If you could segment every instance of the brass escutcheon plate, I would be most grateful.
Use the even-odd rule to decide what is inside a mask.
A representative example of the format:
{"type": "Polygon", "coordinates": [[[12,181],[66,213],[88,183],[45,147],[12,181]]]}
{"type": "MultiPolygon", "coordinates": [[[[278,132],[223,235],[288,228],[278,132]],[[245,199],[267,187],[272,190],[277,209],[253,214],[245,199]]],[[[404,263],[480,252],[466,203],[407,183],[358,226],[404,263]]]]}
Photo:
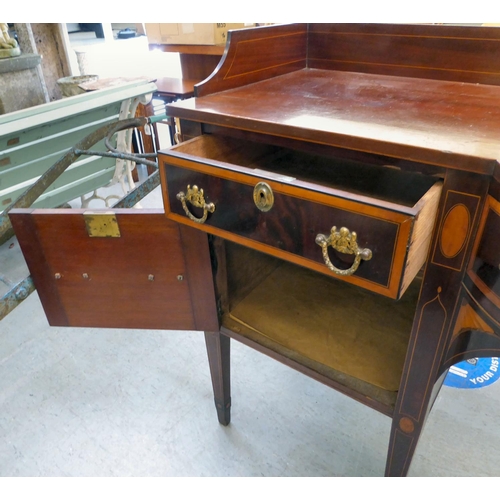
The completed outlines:
{"type": "Polygon", "coordinates": [[[253,195],[254,202],[258,209],[264,212],[269,211],[272,207],[274,203],[274,196],[273,192],[271,188],[267,183],[263,182],[258,182],[254,188],[253,195]]]}

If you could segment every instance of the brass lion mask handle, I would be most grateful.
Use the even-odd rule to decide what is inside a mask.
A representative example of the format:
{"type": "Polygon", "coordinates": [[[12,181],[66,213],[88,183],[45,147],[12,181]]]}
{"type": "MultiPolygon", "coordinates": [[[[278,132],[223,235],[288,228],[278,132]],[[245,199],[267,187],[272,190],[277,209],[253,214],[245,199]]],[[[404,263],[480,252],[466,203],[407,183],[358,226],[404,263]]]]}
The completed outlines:
{"type": "Polygon", "coordinates": [[[212,213],[215,211],[215,207],[214,203],[206,203],[205,201],[203,189],[199,189],[195,184],[192,188],[188,185],[186,194],[182,191],[177,194],[177,199],[181,201],[184,210],[189,219],[195,222],[202,224],[207,220],[208,213],[212,213]],[[203,216],[200,218],[195,217],[190,211],[186,203],[188,202],[195,207],[203,209],[203,216]]]}
{"type": "Polygon", "coordinates": [[[357,242],[357,234],[344,227],[337,231],[336,226],[333,226],[328,237],[322,234],[317,234],[315,241],[321,247],[324,260],[327,267],[333,272],[338,275],[345,276],[349,276],[355,273],[359,266],[361,260],[370,260],[372,257],[372,251],[367,248],[359,248],[357,242]],[[328,247],[330,246],[341,253],[348,254],[354,254],[355,258],[354,262],[350,268],[345,270],[336,268],[332,263],[328,255],[328,247]]]}

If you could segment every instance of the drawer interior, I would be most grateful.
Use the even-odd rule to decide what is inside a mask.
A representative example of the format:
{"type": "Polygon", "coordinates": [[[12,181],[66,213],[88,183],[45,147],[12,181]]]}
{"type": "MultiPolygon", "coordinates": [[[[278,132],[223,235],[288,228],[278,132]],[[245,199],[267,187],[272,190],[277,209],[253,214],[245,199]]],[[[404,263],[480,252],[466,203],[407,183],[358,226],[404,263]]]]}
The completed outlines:
{"type": "Polygon", "coordinates": [[[203,159],[221,163],[227,168],[239,169],[243,167],[245,173],[264,176],[268,173],[272,173],[274,177],[285,182],[292,182],[303,185],[318,185],[409,207],[413,207],[436,182],[436,178],[391,167],[364,163],[338,158],[321,156],[262,143],[248,141],[233,137],[207,134],[176,146],[173,150],[177,153],[191,156],[198,160],[203,159]]]}
{"type": "Polygon", "coordinates": [[[395,402],[407,349],[421,281],[417,277],[401,300],[395,301],[312,271],[226,241],[224,246],[227,269],[227,285],[223,319],[223,326],[269,349],[324,375],[345,387],[347,392],[354,392],[392,408],[395,402]]]}

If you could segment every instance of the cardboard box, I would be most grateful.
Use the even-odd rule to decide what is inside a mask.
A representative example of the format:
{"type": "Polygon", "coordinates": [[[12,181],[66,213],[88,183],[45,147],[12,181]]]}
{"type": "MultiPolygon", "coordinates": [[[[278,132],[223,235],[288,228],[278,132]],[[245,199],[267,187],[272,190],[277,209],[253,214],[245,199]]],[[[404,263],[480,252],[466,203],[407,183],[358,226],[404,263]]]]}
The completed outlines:
{"type": "Polygon", "coordinates": [[[254,23],[166,23],[150,24],[146,23],[145,26],[149,44],[177,44],[200,45],[210,45],[225,44],[227,40],[227,33],[229,30],[253,27],[257,25],[254,23]]]}

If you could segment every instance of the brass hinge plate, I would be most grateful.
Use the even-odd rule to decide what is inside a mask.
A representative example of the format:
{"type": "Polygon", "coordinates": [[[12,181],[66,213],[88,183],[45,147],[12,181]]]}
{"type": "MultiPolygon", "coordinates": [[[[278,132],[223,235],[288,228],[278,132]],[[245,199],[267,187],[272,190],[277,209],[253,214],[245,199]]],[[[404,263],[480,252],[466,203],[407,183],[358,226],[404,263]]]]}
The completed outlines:
{"type": "Polygon", "coordinates": [[[121,237],[119,226],[114,212],[90,212],[86,211],[83,215],[89,237],[121,237]]]}

